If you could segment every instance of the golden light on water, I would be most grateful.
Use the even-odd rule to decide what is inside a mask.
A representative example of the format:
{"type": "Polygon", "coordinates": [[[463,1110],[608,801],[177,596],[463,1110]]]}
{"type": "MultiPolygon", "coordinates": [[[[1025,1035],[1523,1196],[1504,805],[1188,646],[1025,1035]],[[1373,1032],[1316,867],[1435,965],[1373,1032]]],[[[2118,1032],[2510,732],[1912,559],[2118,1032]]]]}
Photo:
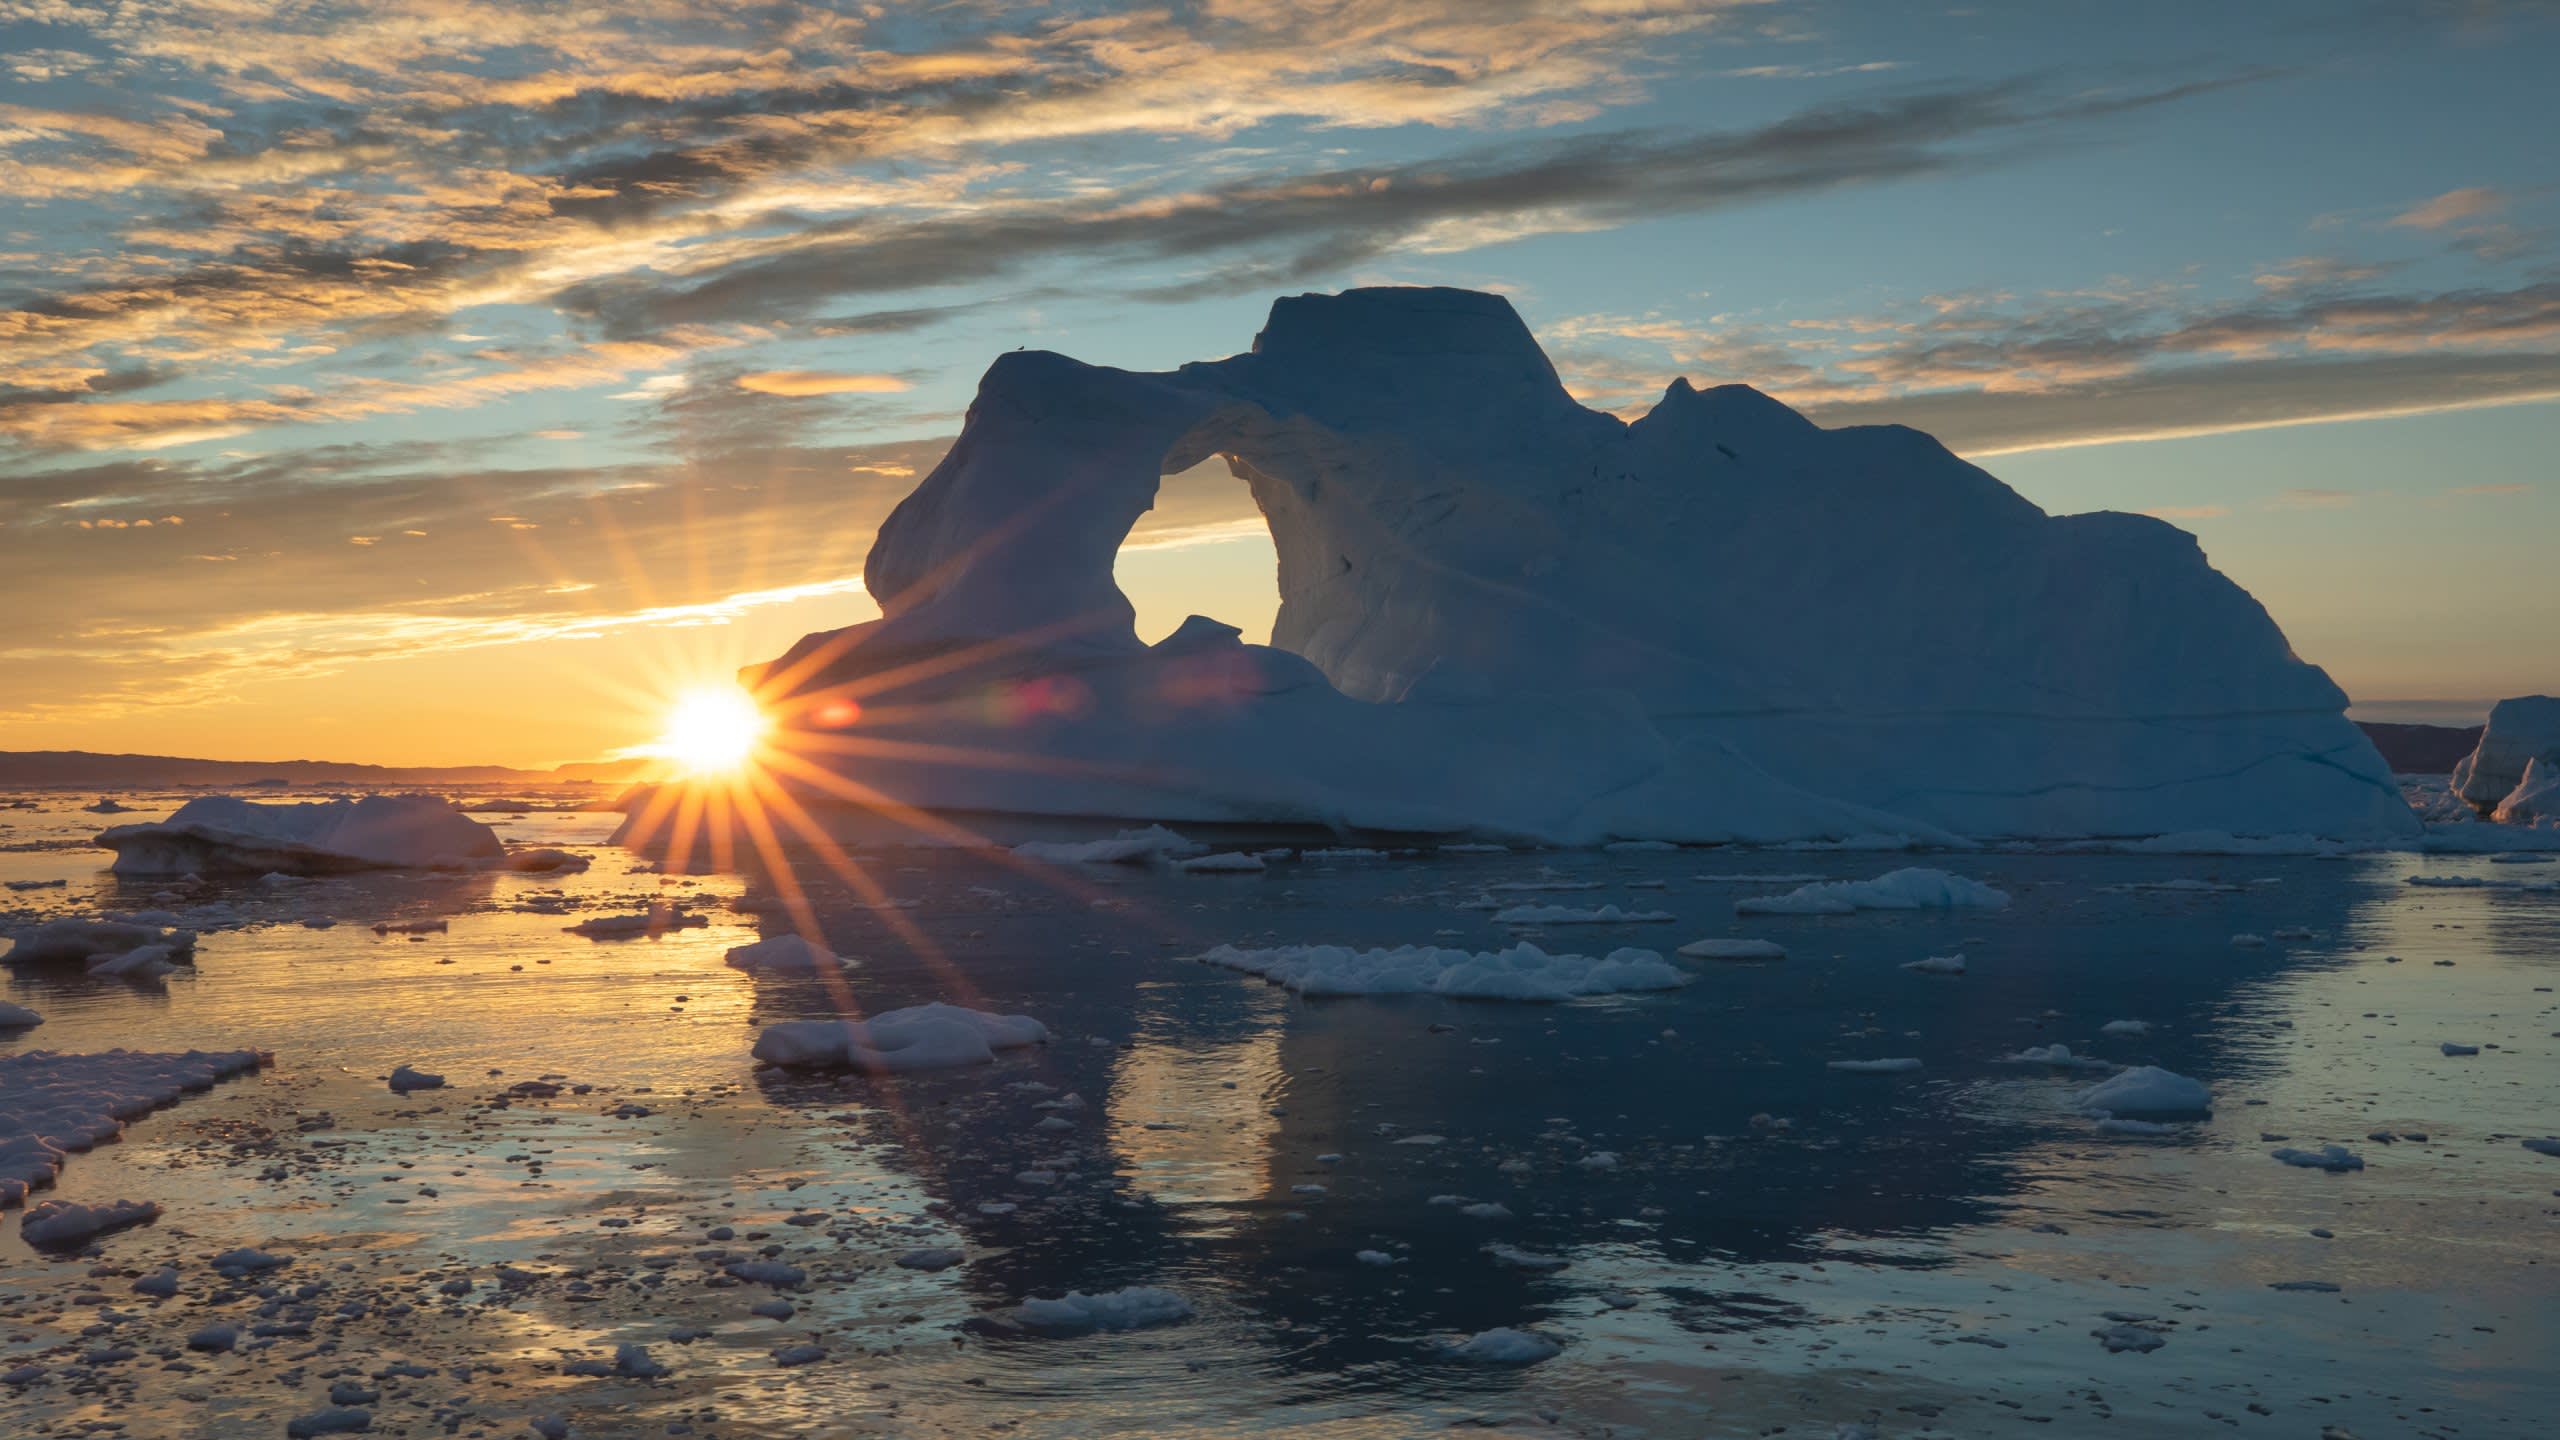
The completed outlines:
{"type": "Polygon", "coordinates": [[[691,776],[737,772],[753,757],[770,724],[751,695],[734,686],[705,686],[690,689],[678,696],[667,717],[666,730],[652,749],[691,776]]]}

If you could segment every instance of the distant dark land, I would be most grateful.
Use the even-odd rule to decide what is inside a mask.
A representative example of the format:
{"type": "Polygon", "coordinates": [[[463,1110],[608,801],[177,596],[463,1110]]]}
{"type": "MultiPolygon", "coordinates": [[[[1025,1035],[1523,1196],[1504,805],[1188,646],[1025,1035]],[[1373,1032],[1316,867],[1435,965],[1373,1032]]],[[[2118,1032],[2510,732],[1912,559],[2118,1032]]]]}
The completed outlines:
{"type": "Polygon", "coordinates": [[[575,763],[544,770],[494,766],[395,767],[312,760],[234,761],[73,751],[0,752],[0,790],[73,789],[105,791],[192,788],[243,789],[357,789],[525,787],[625,783],[643,776],[650,763],[640,760],[575,763]]]}

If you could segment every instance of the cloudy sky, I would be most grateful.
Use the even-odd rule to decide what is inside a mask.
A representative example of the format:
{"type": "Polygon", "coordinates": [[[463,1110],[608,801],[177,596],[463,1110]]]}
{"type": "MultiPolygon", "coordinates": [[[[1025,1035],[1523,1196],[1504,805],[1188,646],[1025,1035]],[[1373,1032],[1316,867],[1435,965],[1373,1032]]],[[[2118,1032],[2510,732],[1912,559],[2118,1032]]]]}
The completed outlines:
{"type": "MultiPolygon", "coordinates": [[[[941,452],[991,355],[1023,344],[1148,369],[1246,349],[1273,294],[1367,283],[1456,283],[1510,294],[1587,404],[1638,414],[1673,376],[1754,383],[1832,423],[1893,420],[1933,430],[2050,510],[2140,509],[2185,525],[2371,713],[2458,713],[2487,696],[2559,687],[2560,447],[2560,7],[2520,0],[1923,4],[1801,0],[959,0],[825,4],[661,0],[509,6],[469,0],[0,0],[0,747],[419,762],[554,763],[647,738],[656,693],[871,613],[858,577],[875,523],[941,452]]],[[[1272,562],[1240,484],[1199,473],[1174,483],[1120,567],[1150,633],[1196,610],[1267,631],[1272,562]]]]}

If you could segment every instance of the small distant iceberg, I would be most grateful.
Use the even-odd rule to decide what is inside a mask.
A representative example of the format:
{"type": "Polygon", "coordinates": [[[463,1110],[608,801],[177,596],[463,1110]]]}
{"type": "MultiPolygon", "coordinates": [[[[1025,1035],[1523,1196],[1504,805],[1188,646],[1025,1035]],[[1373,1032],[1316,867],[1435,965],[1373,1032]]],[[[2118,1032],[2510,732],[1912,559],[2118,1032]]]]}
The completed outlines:
{"type": "Polygon", "coordinates": [[[419,795],[368,795],[361,798],[268,805],[226,796],[205,796],[187,802],[166,820],[117,826],[98,835],[96,844],[117,853],[111,871],[128,876],[277,873],[319,875],[402,868],[470,868],[504,859],[506,851],[495,831],[439,798],[419,795]]]}
{"type": "Polygon", "coordinates": [[[2492,708],[2476,749],[2457,764],[2449,780],[2454,795],[2483,817],[2503,825],[2560,827],[2560,697],[2533,695],[2500,700],[2492,708]]]}

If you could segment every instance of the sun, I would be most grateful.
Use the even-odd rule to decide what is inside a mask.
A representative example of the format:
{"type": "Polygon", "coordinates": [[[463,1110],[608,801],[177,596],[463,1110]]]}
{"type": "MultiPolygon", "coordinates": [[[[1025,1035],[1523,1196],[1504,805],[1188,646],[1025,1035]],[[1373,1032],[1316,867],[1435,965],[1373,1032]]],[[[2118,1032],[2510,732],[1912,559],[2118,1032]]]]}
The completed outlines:
{"type": "Polygon", "coordinates": [[[768,727],[768,721],[751,696],[734,686],[703,686],[679,694],[668,715],[665,732],[653,749],[691,775],[737,771],[752,757],[768,727]]]}

